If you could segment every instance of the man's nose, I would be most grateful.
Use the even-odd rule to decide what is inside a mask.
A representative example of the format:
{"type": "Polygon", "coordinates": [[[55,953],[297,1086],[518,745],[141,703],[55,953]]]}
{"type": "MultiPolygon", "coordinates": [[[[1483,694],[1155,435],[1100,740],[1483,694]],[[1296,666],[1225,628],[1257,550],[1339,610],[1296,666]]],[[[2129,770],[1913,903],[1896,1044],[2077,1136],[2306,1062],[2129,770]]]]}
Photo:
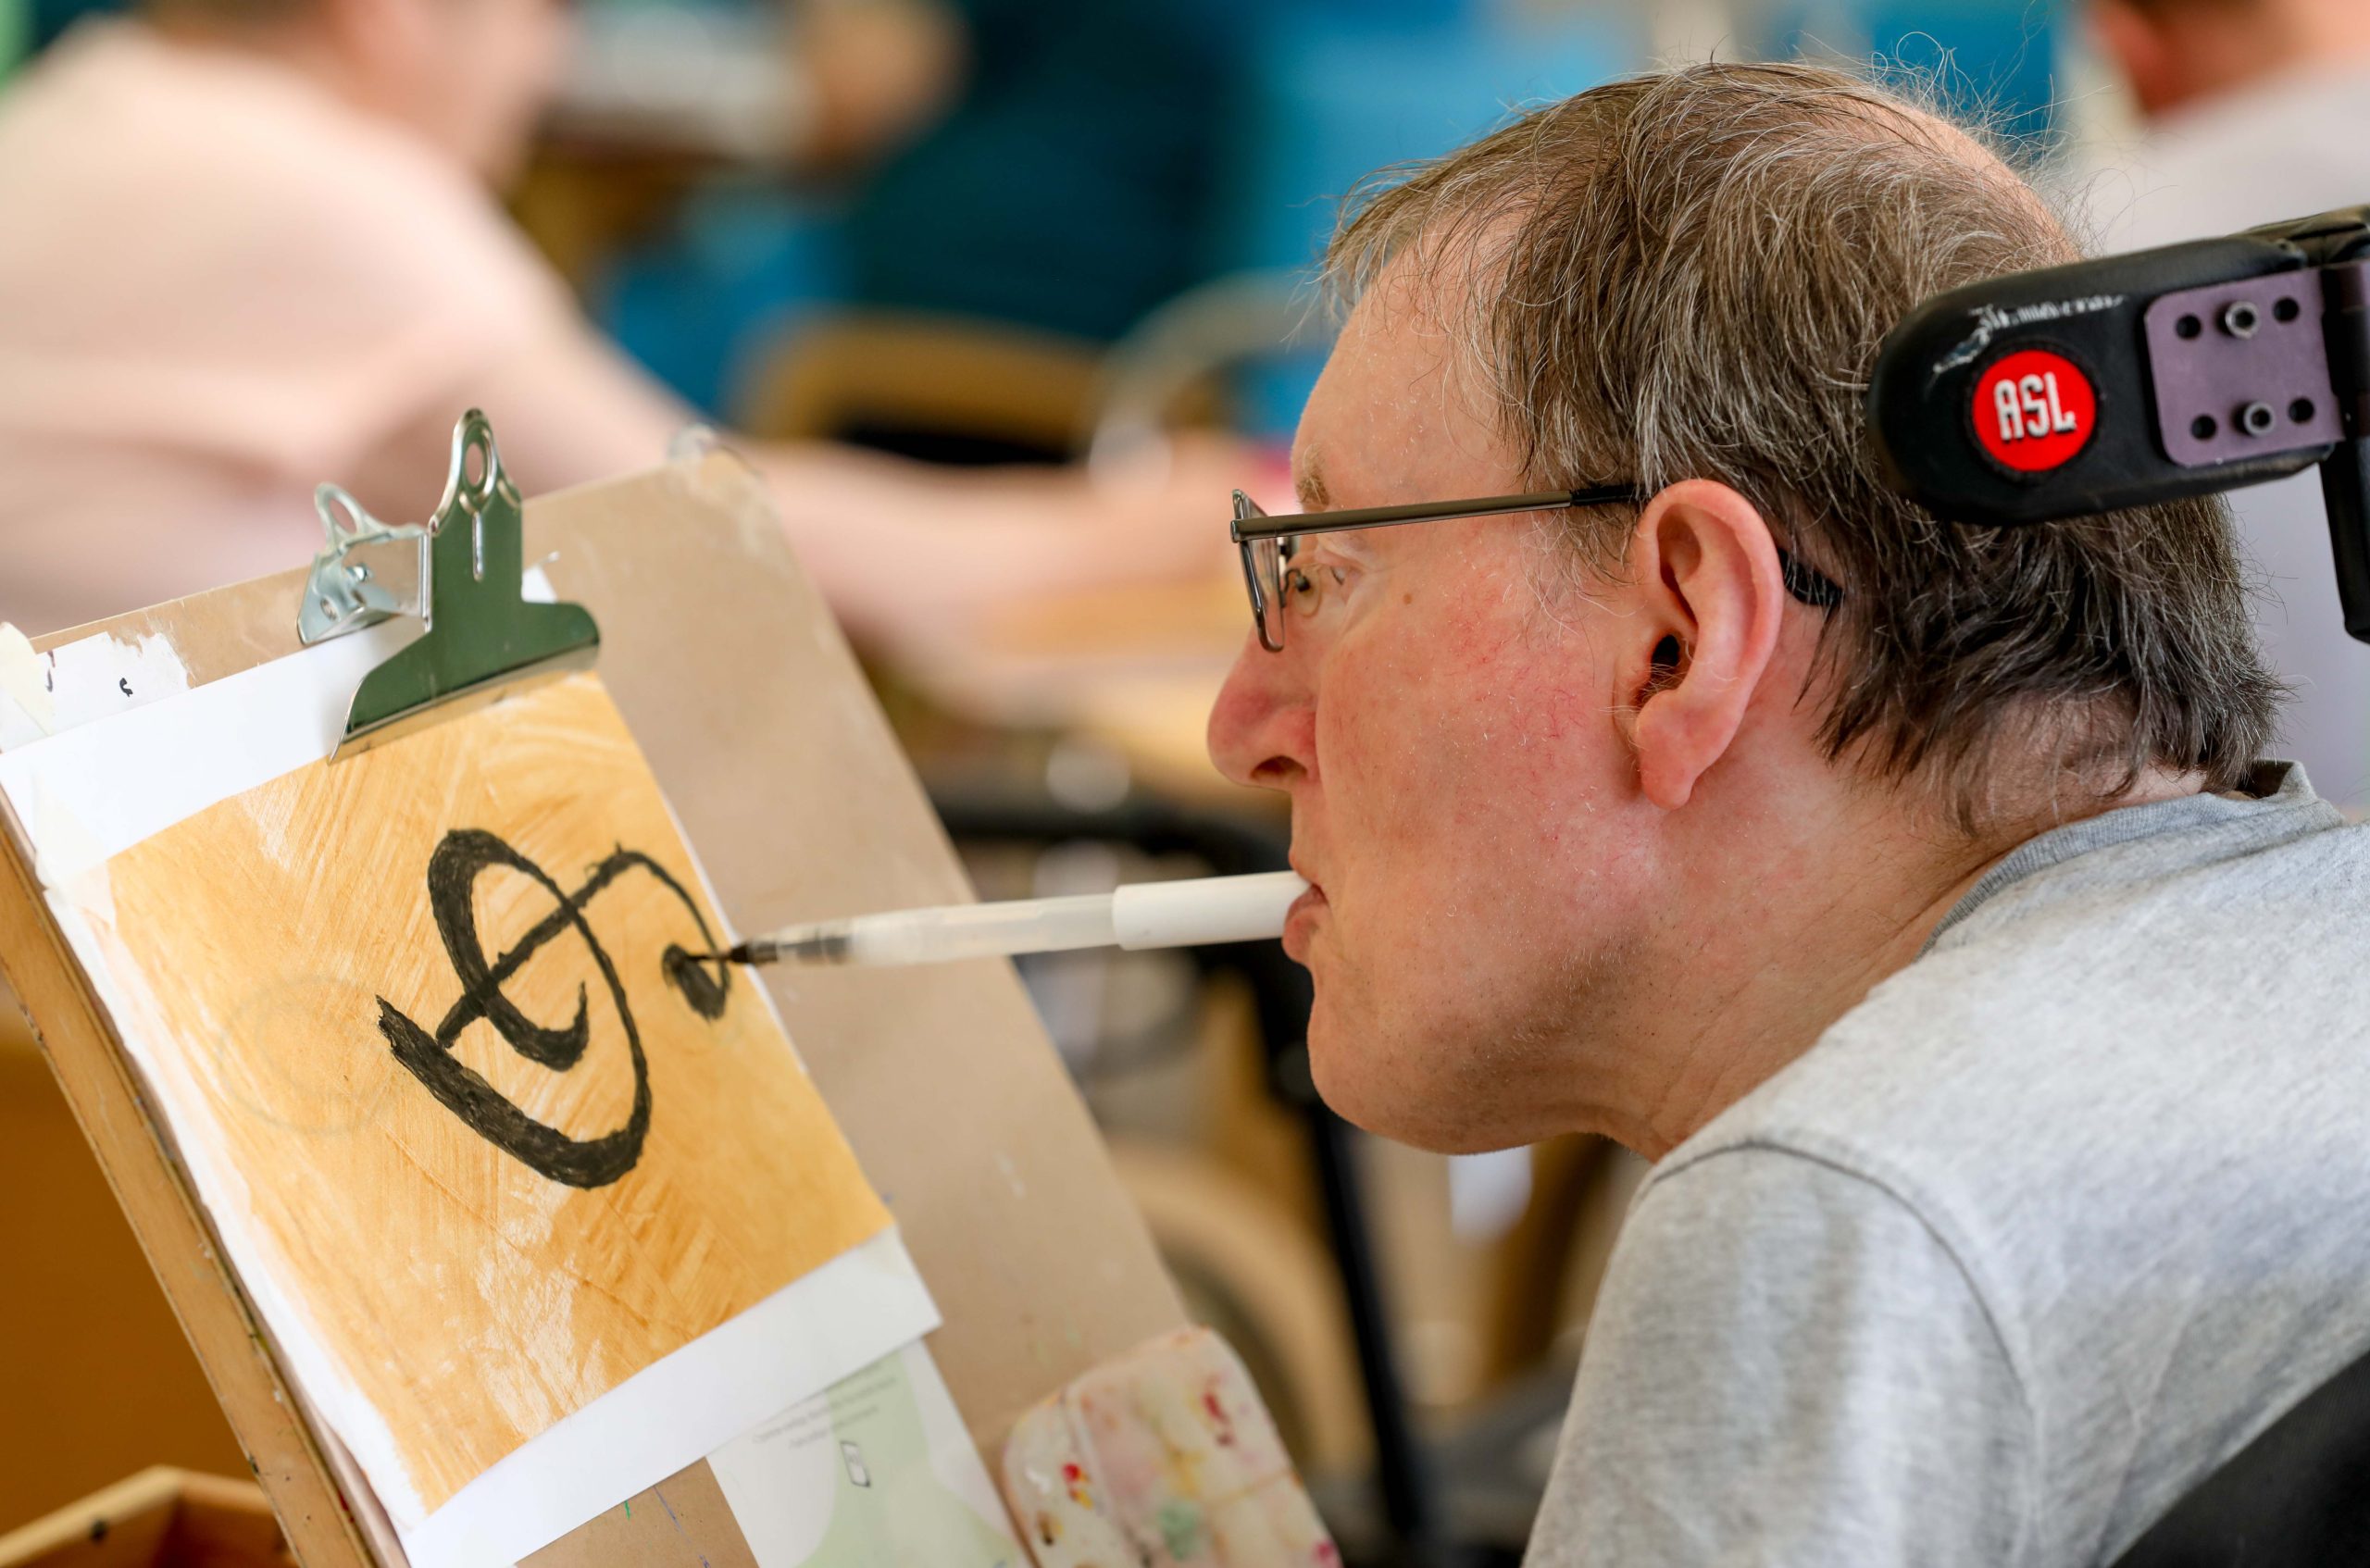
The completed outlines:
{"type": "Polygon", "coordinates": [[[1314,736],[1315,709],[1302,657],[1290,647],[1279,653],[1265,649],[1254,631],[1248,635],[1213,706],[1207,730],[1209,753],[1220,772],[1231,781],[1249,786],[1283,789],[1296,778],[1316,772],[1314,736]]]}

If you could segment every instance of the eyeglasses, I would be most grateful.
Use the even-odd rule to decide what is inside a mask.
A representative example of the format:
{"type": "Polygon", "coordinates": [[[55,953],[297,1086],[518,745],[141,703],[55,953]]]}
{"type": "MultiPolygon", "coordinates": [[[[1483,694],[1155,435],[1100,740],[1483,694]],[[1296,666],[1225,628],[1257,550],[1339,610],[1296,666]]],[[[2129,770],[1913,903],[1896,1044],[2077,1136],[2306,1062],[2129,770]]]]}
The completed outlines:
{"type": "MultiPolygon", "coordinates": [[[[1253,611],[1263,647],[1279,653],[1284,645],[1284,609],[1291,593],[1313,593],[1313,584],[1291,565],[1301,537],[1410,523],[1640,502],[1646,497],[1634,486],[1609,487],[1270,516],[1242,491],[1234,491],[1231,537],[1240,548],[1253,611]]],[[[1843,589],[1780,547],[1777,552],[1785,591],[1798,602],[1827,614],[1841,603],[1843,589]]]]}

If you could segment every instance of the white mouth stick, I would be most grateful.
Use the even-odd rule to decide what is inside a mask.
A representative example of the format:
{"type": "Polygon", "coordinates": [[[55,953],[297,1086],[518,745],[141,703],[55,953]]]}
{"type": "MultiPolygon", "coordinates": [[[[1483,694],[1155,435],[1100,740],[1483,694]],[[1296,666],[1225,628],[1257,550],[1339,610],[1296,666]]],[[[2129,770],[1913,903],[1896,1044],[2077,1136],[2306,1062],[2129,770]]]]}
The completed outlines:
{"type": "Polygon", "coordinates": [[[1297,873],[1289,872],[1137,884],[1104,894],[959,905],[884,913],[801,925],[743,941],[723,955],[735,962],[890,965],[1112,946],[1148,949],[1253,940],[1280,936],[1290,906],[1309,886],[1297,873]]]}

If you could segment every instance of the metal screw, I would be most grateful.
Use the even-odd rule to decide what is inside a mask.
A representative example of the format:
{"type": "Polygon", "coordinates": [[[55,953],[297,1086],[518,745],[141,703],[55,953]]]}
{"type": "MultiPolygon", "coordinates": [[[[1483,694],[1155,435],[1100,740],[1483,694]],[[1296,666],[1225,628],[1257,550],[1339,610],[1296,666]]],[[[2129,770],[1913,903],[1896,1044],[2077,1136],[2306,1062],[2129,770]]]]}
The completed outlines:
{"type": "Polygon", "coordinates": [[[2260,315],[2255,305],[2246,301],[2236,301],[2226,306],[2221,317],[2221,326],[2232,336],[2242,339],[2250,338],[2254,335],[2260,326],[2260,315]]]}
{"type": "Polygon", "coordinates": [[[2266,403],[2256,401],[2243,405],[2239,411],[2237,423],[2250,435],[2261,436],[2269,432],[2275,425],[2276,417],[2275,412],[2266,403]]]}

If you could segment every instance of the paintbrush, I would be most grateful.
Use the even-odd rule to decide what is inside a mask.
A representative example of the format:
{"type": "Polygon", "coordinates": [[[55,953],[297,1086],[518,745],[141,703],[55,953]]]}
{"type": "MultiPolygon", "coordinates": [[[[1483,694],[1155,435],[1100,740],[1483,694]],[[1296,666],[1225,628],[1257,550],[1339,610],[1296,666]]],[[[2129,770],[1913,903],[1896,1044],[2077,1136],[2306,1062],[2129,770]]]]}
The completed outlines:
{"type": "Polygon", "coordinates": [[[1109,893],[949,906],[882,913],[793,926],[741,942],[724,952],[706,956],[739,964],[908,964],[1109,946],[1141,950],[1276,938],[1282,932],[1289,912],[1309,885],[1298,874],[1288,872],[1129,885],[1109,893]]]}

